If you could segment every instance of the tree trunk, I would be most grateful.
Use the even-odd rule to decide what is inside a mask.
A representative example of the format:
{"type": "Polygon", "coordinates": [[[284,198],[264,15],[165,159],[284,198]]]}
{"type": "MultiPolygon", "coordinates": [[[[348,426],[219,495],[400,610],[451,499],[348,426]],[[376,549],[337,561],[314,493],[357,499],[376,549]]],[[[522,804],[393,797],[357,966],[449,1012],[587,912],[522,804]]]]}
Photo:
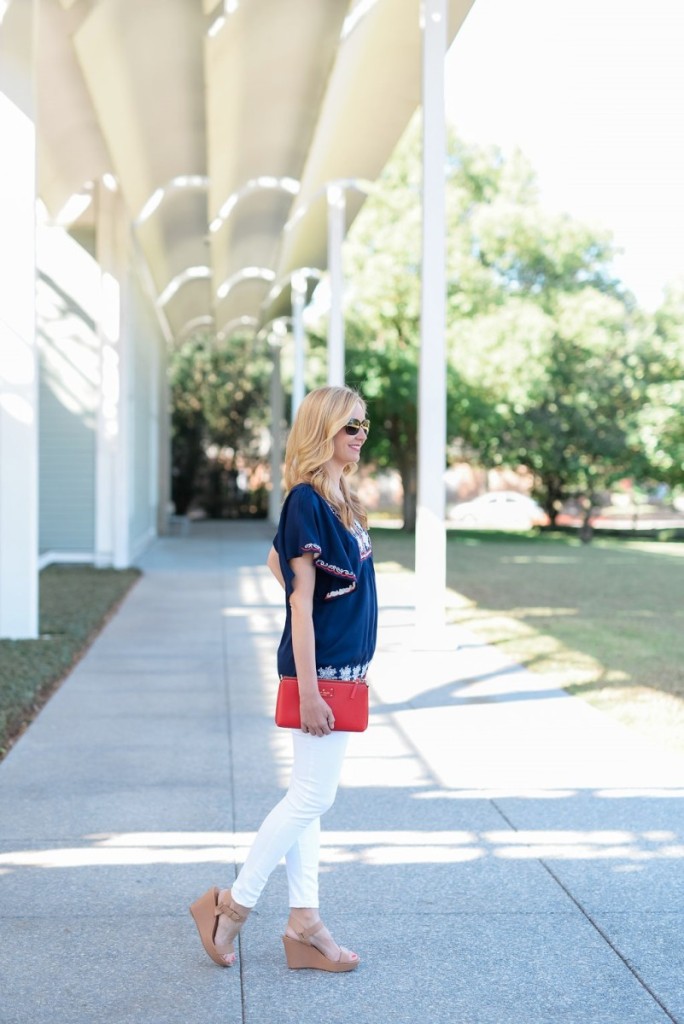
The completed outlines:
{"type": "Polygon", "coordinates": [[[550,519],[550,526],[554,527],[561,502],[564,496],[563,487],[561,483],[555,476],[541,478],[545,493],[543,502],[543,506],[550,519]]]}
{"type": "Polygon", "coordinates": [[[196,481],[203,457],[201,446],[193,447],[189,445],[179,452],[177,447],[172,456],[171,496],[176,514],[185,516],[195,496],[195,489],[196,481]]]}
{"type": "Polygon", "coordinates": [[[582,543],[586,544],[590,543],[593,537],[594,530],[591,521],[595,506],[595,497],[591,493],[586,500],[584,507],[583,520],[579,530],[579,536],[582,543]]]}

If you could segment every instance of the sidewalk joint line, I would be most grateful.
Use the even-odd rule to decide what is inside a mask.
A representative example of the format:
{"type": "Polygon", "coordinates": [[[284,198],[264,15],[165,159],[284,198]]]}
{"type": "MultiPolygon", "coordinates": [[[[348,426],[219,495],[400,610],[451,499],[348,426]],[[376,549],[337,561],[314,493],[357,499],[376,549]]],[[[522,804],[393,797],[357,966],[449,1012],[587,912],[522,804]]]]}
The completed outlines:
{"type": "MultiPolygon", "coordinates": [[[[224,689],[226,705],[226,735],[228,743],[229,790],[231,805],[231,820],[233,836],[237,831],[233,724],[230,680],[231,676],[229,665],[226,621],[222,618],[220,622],[221,636],[221,645],[223,660],[223,669],[224,689]]],[[[241,1020],[244,1024],[247,1020],[246,987],[240,934],[237,938],[238,953],[237,964],[239,972],[240,986],[241,1020]]],[[[222,566],[220,575],[222,596],[224,607],[228,602],[228,595],[226,583],[226,570],[219,559],[222,566]]],[[[233,860],[234,880],[237,876],[235,857],[235,849],[233,845],[233,860]]]]}
{"type": "Polygon", "coordinates": [[[673,1024],[681,1024],[681,1020],[674,1016],[660,998],[630,962],[628,958],[618,949],[604,929],[595,921],[591,915],[544,860],[540,860],[540,863],[558,885],[566,894],[615,954],[620,959],[637,981],[663,1011],[673,1024]]]}
{"type": "MultiPolygon", "coordinates": [[[[674,1016],[653,989],[649,985],[627,958],[617,947],[606,932],[543,858],[537,858],[538,862],[549,875],[628,970],[639,984],[666,1015],[673,1024],[682,1024],[681,1020],[674,1016]]],[[[491,802],[502,817],[515,832],[519,831],[517,827],[504,811],[499,806],[494,798],[491,802]]]]}

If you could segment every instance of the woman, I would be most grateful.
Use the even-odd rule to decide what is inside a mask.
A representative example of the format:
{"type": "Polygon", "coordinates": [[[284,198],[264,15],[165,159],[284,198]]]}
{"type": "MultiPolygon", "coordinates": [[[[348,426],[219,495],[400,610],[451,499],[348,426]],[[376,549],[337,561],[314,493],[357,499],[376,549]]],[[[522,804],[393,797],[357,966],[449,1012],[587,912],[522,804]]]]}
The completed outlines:
{"type": "Polygon", "coordinates": [[[288,440],[285,458],[285,484],[288,492],[267,564],[286,592],[286,621],[278,652],[278,674],[298,678],[302,730],[292,730],[294,761],[288,793],[264,820],[232,890],[212,888],[190,907],[206,952],[221,967],[235,963],[234,940],[276,865],[285,856],[289,891],[290,915],[283,939],[289,967],[349,972],[360,964],[357,954],[337,945],[319,917],[318,890],[320,817],[334,801],[349,734],[335,731],[333,711],[319,694],[317,678],[364,679],[375,648],[377,625],[377,603],[372,555],[365,512],[346,481],[355,470],[369,430],[365,404],[357,392],[345,387],[324,387],[309,393],[300,406],[288,440]]]}

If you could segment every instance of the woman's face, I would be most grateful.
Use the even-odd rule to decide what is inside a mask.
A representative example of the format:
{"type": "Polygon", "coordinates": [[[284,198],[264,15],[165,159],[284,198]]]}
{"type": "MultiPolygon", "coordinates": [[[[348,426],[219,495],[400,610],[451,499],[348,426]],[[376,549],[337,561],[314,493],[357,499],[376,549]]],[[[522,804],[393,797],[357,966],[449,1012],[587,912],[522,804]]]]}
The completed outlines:
{"type": "MultiPolygon", "coordinates": [[[[335,463],[343,468],[350,463],[358,463],[362,446],[368,436],[362,427],[355,436],[348,435],[344,426],[333,437],[334,450],[331,462],[335,463]]],[[[357,401],[348,419],[356,419],[360,421],[365,418],[365,410],[361,403],[357,401]]]]}

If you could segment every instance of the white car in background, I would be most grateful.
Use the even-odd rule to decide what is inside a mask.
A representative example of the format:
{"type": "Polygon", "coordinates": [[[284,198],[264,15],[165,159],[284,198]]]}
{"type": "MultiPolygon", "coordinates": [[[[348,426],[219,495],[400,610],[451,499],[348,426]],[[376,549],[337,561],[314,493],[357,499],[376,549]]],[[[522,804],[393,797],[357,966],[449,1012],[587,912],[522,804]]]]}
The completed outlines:
{"type": "Polygon", "coordinates": [[[494,491],[479,496],[472,500],[452,505],[448,513],[448,519],[451,524],[465,528],[470,527],[482,529],[509,530],[526,530],[549,525],[550,520],[547,514],[538,503],[528,496],[514,491],[494,491]]]}

